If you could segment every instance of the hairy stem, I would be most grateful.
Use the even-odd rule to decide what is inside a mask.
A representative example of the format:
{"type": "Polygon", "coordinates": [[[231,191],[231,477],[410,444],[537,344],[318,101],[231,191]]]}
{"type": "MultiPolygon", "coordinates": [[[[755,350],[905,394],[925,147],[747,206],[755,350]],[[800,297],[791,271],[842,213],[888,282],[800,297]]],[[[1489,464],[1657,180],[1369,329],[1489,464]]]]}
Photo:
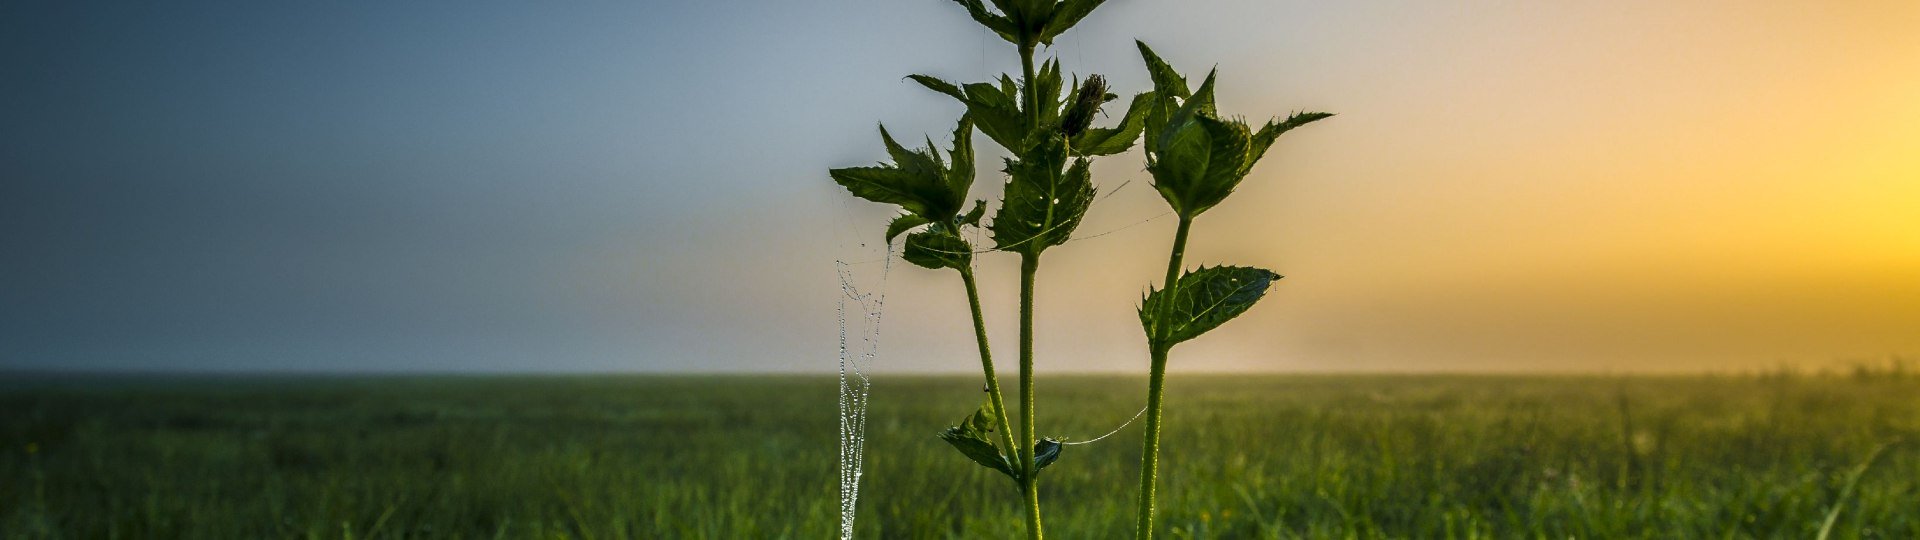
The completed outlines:
{"type": "Polygon", "coordinates": [[[988,338],[984,324],[975,278],[970,268],[959,269],[966,290],[979,352],[991,405],[998,422],[997,428],[1000,432],[1005,446],[1011,451],[1016,451],[1019,447],[1015,446],[1009,419],[992,361],[988,338]]]}
{"type": "MultiPolygon", "coordinates": [[[[1151,370],[1142,458],[1139,504],[1137,511],[1136,539],[1143,540],[1152,538],[1154,530],[1155,492],[1161,416],[1166,362],[1171,345],[1165,343],[1169,334],[1165,324],[1172,319],[1170,310],[1174,302],[1165,302],[1161,313],[1156,314],[1155,320],[1160,321],[1149,338],[1151,345],[1151,370]]],[[[1193,217],[1181,215],[1171,251],[1162,294],[1177,294],[1175,290],[1193,217]]]]}
{"type": "Polygon", "coordinates": [[[1035,78],[1034,59],[1034,44],[1022,44],[1019,49],[1022,62],[1023,74],[1023,87],[1022,92],[1025,103],[1025,114],[1030,132],[1038,130],[1040,118],[1039,102],[1034,83],[1035,78]]]}
{"type": "MultiPolygon", "coordinates": [[[[1034,447],[1035,429],[1033,378],[1033,299],[1034,279],[1039,263],[1039,255],[1036,251],[1022,254],[1020,302],[1020,364],[1021,436],[1015,451],[1020,461],[1017,466],[1021,473],[1021,488],[1027,513],[1028,539],[1033,540],[1043,539],[1043,532],[1037,487],[1034,447]]],[[[1030,136],[1040,128],[1039,98],[1035,90],[1034,43],[1023,39],[1018,50],[1022,62],[1023,76],[1022,82],[1026,117],[1030,136]]]]}
{"type": "Polygon", "coordinates": [[[1020,445],[1017,449],[1020,463],[1022,490],[1027,510],[1029,539],[1039,539],[1043,536],[1040,514],[1033,447],[1035,440],[1035,425],[1033,375],[1033,303],[1034,280],[1039,261],[1037,254],[1022,255],[1020,301],[1020,394],[1022,415],[1020,445]]]}

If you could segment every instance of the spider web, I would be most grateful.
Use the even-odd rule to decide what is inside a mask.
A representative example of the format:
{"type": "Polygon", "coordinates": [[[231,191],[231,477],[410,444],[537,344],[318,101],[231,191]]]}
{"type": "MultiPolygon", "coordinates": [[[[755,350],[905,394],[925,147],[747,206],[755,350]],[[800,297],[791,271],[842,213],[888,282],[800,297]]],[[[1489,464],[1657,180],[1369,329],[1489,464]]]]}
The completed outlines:
{"type": "Polygon", "coordinates": [[[856,510],[863,472],[866,423],[871,383],[867,373],[876,357],[884,297],[884,284],[893,260],[893,253],[890,245],[880,267],[876,290],[864,290],[859,286],[854,264],[836,260],[836,268],[842,291],[835,304],[839,325],[838,406],[839,422],[839,476],[840,536],[843,540],[853,538],[856,510]],[[849,311],[855,313],[853,320],[849,318],[849,311]]]}

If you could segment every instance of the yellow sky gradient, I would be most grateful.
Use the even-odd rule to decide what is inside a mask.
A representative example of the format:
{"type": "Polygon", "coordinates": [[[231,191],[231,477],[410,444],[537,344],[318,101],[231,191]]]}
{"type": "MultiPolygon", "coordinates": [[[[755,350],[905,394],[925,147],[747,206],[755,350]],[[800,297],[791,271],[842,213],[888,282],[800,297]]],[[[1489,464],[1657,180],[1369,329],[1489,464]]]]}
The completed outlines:
{"type": "MultiPolygon", "coordinates": [[[[1296,109],[1337,111],[1335,118],[1286,135],[1233,198],[1198,221],[1189,260],[1271,266],[1289,277],[1252,314],[1176,351],[1176,370],[1418,370],[1681,371],[1820,364],[1920,351],[1920,30],[1920,3],[1637,2],[1596,5],[1363,3],[1337,6],[1207,2],[1234,15],[1203,34],[1186,29],[1177,7],[1119,3],[1058,52],[1070,62],[1107,63],[1091,47],[1139,34],[1185,71],[1219,64],[1222,111],[1257,118],[1296,109]]],[[[1042,369],[1125,370],[1145,361],[1130,307],[1165,257],[1170,218],[1052,251],[1041,276],[1042,369]]],[[[1163,210],[1132,153],[1096,165],[1103,190],[1134,181],[1091,211],[1082,235],[1128,226],[1163,210]]],[[[895,290],[901,304],[934,302],[933,310],[956,311],[944,276],[917,276],[895,290]]],[[[964,334],[947,339],[909,336],[889,344],[896,351],[945,347],[958,359],[964,334]]],[[[990,315],[1013,313],[1009,291],[990,291],[990,315]]],[[[916,311],[910,317],[956,318],[956,314],[916,311]]]]}

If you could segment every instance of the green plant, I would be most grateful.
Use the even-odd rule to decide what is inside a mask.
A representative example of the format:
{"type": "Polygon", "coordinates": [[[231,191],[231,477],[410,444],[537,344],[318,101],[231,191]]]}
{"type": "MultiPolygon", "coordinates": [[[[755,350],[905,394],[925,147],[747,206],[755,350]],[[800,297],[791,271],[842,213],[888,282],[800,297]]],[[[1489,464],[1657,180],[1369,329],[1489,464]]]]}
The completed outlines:
{"type": "Polygon", "coordinates": [[[1150,95],[1137,96],[1117,126],[1103,128],[1090,125],[1104,104],[1117,98],[1098,74],[1066,84],[1057,59],[1035,66],[1035,52],[1097,8],[1105,0],[992,0],[992,9],[979,0],[957,0],[973,19],[1016,47],[1023,70],[1018,81],[1004,74],[993,83],[956,84],[925,75],[909,76],[924,86],[958,100],[966,108],[948,167],[930,147],[924,152],[907,152],[882,131],[894,165],[833,170],[833,178],[855,195],[873,201],[900,205],[905,212],[888,227],[888,241],[903,232],[926,227],[907,236],[902,256],[918,266],[958,270],[966,289],[989,396],[988,402],[940,436],[973,461],[1005,474],[1018,484],[1026,511],[1029,538],[1042,538],[1043,530],[1036,483],[1038,472],[1059,457],[1060,443],[1035,438],[1033,371],[1033,305],[1035,282],[1043,252],[1068,240],[1094,199],[1089,158],[1123,152],[1140,136],[1150,95]],[[1020,435],[1016,441],[993,367],[971,263],[973,248],[959,233],[962,227],[977,226],[984,209],[980,204],[963,216],[957,213],[972,179],[971,150],[964,141],[973,125],[1009,152],[1004,171],[1008,177],[1003,196],[989,228],[995,249],[1020,255],[1020,435]],[[996,427],[1003,433],[998,447],[987,435],[996,427]]]}
{"type": "Polygon", "coordinates": [[[1244,121],[1219,117],[1214,100],[1215,72],[1210,72],[1197,90],[1190,92],[1184,79],[1144,43],[1136,42],[1155,87],[1145,118],[1145,154],[1154,186],[1179,218],[1162,289],[1148,291],[1138,311],[1149,345],[1151,362],[1136,530],[1136,538],[1151,539],[1166,364],[1171,347],[1212,330],[1251,308],[1281,275],[1262,268],[1226,266],[1203,267],[1182,274],[1182,260],[1193,220],[1226,199],[1280,135],[1296,127],[1332,116],[1326,113],[1295,113],[1284,120],[1267,122],[1256,133],[1244,121]]]}
{"type": "Polygon", "coordinates": [[[1149,537],[1161,394],[1166,355],[1172,345],[1199,335],[1248,309],[1278,275],[1258,268],[1214,267],[1178,275],[1191,220],[1225,199],[1280,133],[1329,115],[1306,112],[1252,131],[1243,121],[1220,119],[1213,104],[1213,75],[1191,93],[1182,78],[1140,43],[1155,89],[1135,96],[1115,127],[1091,126],[1105,104],[1118,98],[1099,74],[1066,82],[1057,58],[1035,66],[1035,52],[1097,8],[1103,0],[992,0],[992,10],[980,0],[957,0],[975,20],[1015,46],[1023,68],[1019,80],[1003,74],[994,82],[957,84],[917,73],[909,78],[964,105],[948,164],[932,147],[910,152],[880,130],[892,164],[831,170],[832,179],[860,198],[898,205],[904,212],[887,227],[888,242],[907,232],[901,256],[922,268],[958,270],[966,291],[989,400],[940,437],[969,458],[1014,480],[1022,494],[1029,538],[1042,538],[1043,529],[1036,482],[1039,471],[1059,457],[1060,443],[1035,437],[1033,358],[1034,289],[1043,251],[1068,241],[1095,198],[1090,158],[1125,152],[1145,133],[1148,165],[1156,187],[1181,218],[1164,290],[1150,293],[1140,311],[1153,352],[1146,453],[1143,462],[1140,535],[1149,537]],[[988,227],[996,250],[1020,255],[1019,435],[1016,440],[995,372],[972,268],[974,248],[961,234],[963,227],[980,227],[985,201],[961,214],[974,175],[970,133],[976,127],[1007,151],[1005,191],[988,227]],[[998,444],[988,434],[997,428],[1001,434],[998,444]]]}

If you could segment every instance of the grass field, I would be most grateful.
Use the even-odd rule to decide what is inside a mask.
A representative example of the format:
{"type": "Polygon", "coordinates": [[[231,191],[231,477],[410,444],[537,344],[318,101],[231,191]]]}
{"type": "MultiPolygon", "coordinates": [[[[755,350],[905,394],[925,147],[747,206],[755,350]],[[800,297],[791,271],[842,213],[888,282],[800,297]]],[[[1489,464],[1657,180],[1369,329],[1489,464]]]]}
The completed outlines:
{"type": "MultiPolygon", "coordinates": [[[[0,383],[0,535],[29,538],[501,537],[666,538],[826,538],[836,529],[834,382],[821,377],[421,377],[417,378],[89,377],[9,375],[0,383]]],[[[1364,537],[1441,538],[1813,538],[1837,504],[1833,538],[1920,538],[1920,383],[1920,377],[1884,375],[1633,378],[1428,376],[1176,376],[1171,379],[1162,466],[1162,526],[1173,538],[1364,537]],[[1870,465],[1850,495],[1843,488],[1877,447],[1894,442],[1870,465]]],[[[970,378],[882,378],[875,383],[859,531],[871,538],[1011,538],[1022,529],[1012,485],[950,451],[933,434],[979,405],[980,383],[970,378]]],[[[1072,447],[1041,477],[1048,530],[1056,538],[1125,538],[1131,534],[1139,438],[1138,424],[1103,442],[1072,447]]],[[[1087,439],[1130,418],[1144,400],[1142,380],[1044,376],[1039,382],[1041,433],[1087,439]]]]}

